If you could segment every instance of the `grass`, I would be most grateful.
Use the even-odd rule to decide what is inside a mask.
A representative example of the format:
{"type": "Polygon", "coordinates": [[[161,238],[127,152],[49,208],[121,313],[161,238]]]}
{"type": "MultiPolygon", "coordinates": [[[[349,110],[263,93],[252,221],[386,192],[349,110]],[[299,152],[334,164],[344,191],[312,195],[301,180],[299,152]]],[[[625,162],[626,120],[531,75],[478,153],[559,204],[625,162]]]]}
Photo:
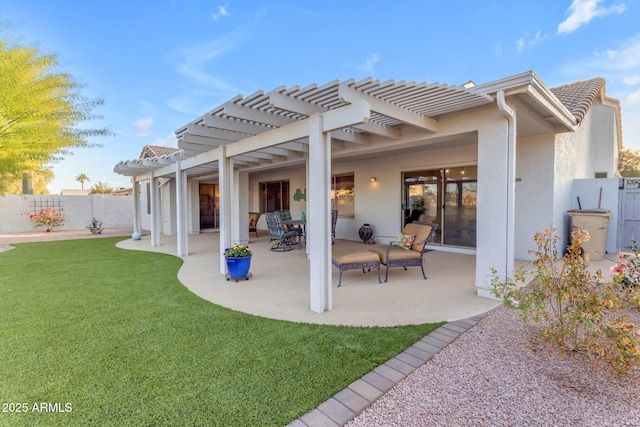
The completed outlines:
{"type": "Polygon", "coordinates": [[[4,411],[26,403],[27,413],[0,412],[0,425],[114,425],[123,426],[168,425],[247,426],[285,425],[315,407],[376,366],[392,357],[440,325],[436,324],[386,328],[365,328],[302,324],[261,318],[229,310],[201,299],[184,288],[175,276],[183,260],[169,255],[121,250],[114,246],[118,238],[19,244],[16,249],[0,254],[0,393],[4,411]],[[41,402],[48,403],[47,410],[39,412],[41,402]]]}

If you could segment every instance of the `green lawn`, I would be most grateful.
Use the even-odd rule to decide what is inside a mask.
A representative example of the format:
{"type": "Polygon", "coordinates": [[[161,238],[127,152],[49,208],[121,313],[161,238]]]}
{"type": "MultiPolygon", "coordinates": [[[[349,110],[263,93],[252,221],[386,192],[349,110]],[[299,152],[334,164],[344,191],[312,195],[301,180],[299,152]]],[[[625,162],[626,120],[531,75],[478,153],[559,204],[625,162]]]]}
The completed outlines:
{"type": "Polygon", "coordinates": [[[175,277],[182,260],[170,255],[121,250],[114,246],[119,237],[70,241],[19,244],[15,250],[0,253],[0,399],[3,405],[0,415],[0,425],[97,425],[120,426],[168,425],[247,426],[284,425],[317,406],[350,383],[435,329],[440,324],[385,328],[358,328],[300,324],[261,318],[229,310],[203,300],[186,290],[175,277]],[[23,408],[25,403],[27,413],[5,412],[23,408]],[[43,401],[48,411],[35,412],[43,401]]]}

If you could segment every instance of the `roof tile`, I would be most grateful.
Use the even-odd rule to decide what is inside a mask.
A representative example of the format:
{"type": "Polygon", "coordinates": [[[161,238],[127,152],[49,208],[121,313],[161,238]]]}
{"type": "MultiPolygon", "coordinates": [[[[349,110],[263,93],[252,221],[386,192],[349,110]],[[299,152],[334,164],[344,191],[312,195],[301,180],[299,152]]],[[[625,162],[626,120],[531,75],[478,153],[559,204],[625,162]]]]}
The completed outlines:
{"type": "Polygon", "coordinates": [[[549,89],[574,116],[579,124],[583,120],[594,100],[606,83],[604,78],[599,77],[588,80],[577,82],[549,89]]]}
{"type": "Polygon", "coordinates": [[[165,155],[169,155],[179,151],[179,149],[170,147],[150,145],[146,145],[143,149],[140,155],[140,159],[157,157],[165,155]]]}

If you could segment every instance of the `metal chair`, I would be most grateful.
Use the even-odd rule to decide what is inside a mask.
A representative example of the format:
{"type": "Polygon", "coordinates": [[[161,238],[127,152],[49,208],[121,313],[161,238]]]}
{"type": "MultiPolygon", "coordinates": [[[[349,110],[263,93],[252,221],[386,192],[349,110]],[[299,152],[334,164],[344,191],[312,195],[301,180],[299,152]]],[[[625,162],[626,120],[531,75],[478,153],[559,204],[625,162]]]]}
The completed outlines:
{"type": "Polygon", "coordinates": [[[298,249],[301,249],[301,241],[299,232],[296,230],[285,230],[280,216],[275,213],[265,213],[265,216],[269,232],[270,242],[276,240],[276,243],[269,249],[280,252],[292,250],[292,245],[298,244],[298,249]]]}
{"type": "Polygon", "coordinates": [[[257,224],[259,219],[261,215],[261,213],[257,212],[249,212],[249,232],[254,232],[256,235],[256,237],[259,237],[257,230],[257,224]]]}
{"type": "Polygon", "coordinates": [[[332,227],[331,228],[332,244],[335,244],[335,233],[338,216],[338,211],[336,210],[331,210],[332,227]]]}
{"type": "Polygon", "coordinates": [[[381,264],[386,265],[385,283],[388,280],[389,268],[394,267],[404,267],[405,271],[407,266],[420,266],[424,279],[427,279],[424,269],[424,254],[430,250],[426,250],[426,244],[432,237],[438,225],[428,222],[414,222],[405,225],[401,234],[405,236],[415,236],[406,248],[399,246],[398,236],[374,236],[372,240],[375,243],[375,238],[392,237],[394,240],[386,244],[372,244],[368,250],[378,254],[381,264]]]}

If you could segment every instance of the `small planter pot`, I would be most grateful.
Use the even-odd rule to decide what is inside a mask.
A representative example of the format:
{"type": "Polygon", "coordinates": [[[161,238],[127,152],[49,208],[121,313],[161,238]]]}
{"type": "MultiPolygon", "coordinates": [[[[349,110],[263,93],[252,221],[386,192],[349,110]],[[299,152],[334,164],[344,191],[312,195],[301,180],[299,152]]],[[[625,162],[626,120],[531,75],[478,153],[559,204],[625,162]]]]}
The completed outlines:
{"type": "Polygon", "coordinates": [[[367,243],[371,238],[373,234],[373,231],[370,225],[370,224],[365,223],[360,227],[359,232],[359,236],[363,243],[367,243]]]}
{"type": "Polygon", "coordinates": [[[229,257],[225,256],[227,267],[228,274],[227,275],[227,280],[234,279],[236,282],[241,279],[245,279],[248,280],[251,275],[249,272],[251,261],[252,256],[244,257],[229,257]]]}
{"type": "Polygon", "coordinates": [[[141,239],[141,235],[140,231],[136,230],[132,233],[132,235],[131,236],[133,240],[139,240],[141,239]]]}

